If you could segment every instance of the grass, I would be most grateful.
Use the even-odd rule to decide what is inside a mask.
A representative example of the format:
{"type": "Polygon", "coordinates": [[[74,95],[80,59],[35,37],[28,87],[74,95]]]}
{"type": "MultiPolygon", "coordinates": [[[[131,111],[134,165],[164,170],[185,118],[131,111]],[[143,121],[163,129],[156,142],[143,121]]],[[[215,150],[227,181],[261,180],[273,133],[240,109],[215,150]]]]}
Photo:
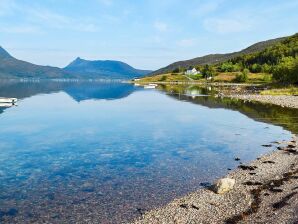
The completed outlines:
{"type": "Polygon", "coordinates": [[[288,87],[274,88],[269,90],[265,90],[260,92],[261,95],[298,95],[298,87],[296,86],[290,86],[288,87]]]}
{"type": "Polygon", "coordinates": [[[136,82],[141,83],[159,82],[166,82],[183,81],[189,81],[189,79],[185,77],[182,73],[166,73],[168,74],[163,74],[152,76],[145,77],[136,82]]]}
{"type": "MultiPolygon", "coordinates": [[[[158,75],[145,77],[140,79],[137,83],[142,83],[161,82],[188,82],[192,80],[195,82],[206,82],[206,80],[199,75],[185,77],[187,76],[182,73],[168,73],[164,74],[160,74],[158,75]]],[[[251,84],[255,83],[257,84],[262,83],[267,84],[265,83],[270,83],[272,80],[272,76],[271,74],[261,73],[249,73],[248,75],[248,79],[247,83],[251,84]]],[[[220,73],[216,75],[213,79],[213,82],[228,82],[232,83],[235,82],[236,75],[240,73],[238,72],[223,72],[225,73],[220,73]]]]}
{"type": "Polygon", "coordinates": [[[227,72],[223,73],[220,73],[213,78],[214,81],[217,82],[231,82],[235,79],[237,74],[239,73],[237,72],[227,72]]]}
{"type": "MultiPolygon", "coordinates": [[[[264,73],[249,73],[248,75],[248,79],[247,83],[267,83],[271,82],[272,78],[272,75],[264,73]]],[[[215,76],[213,80],[216,82],[232,82],[234,81],[236,77],[239,72],[227,72],[223,73],[220,73],[216,76],[215,76]]]]}

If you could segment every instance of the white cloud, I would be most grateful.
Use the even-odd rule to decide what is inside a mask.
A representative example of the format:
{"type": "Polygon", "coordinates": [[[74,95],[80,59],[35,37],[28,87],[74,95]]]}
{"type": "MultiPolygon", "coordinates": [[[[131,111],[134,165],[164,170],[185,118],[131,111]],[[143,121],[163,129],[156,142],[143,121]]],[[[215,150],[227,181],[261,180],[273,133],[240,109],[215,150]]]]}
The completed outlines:
{"type": "Polygon", "coordinates": [[[78,24],[75,28],[74,30],[84,32],[97,32],[101,29],[96,25],[91,23],[87,24],[88,23],[80,23],[82,24],[78,24]]]}
{"type": "Polygon", "coordinates": [[[183,39],[178,41],[177,44],[178,46],[183,47],[191,47],[195,45],[196,43],[196,39],[191,38],[189,39],[183,39]]]}
{"type": "Polygon", "coordinates": [[[12,13],[16,5],[14,1],[12,0],[0,0],[0,16],[4,16],[8,15],[12,13]]]}
{"type": "Polygon", "coordinates": [[[209,1],[204,3],[200,3],[197,8],[192,8],[194,9],[190,10],[190,14],[196,16],[203,16],[205,15],[213,12],[216,11],[223,2],[225,0],[219,0],[215,1],[209,1]]]}
{"type": "Polygon", "coordinates": [[[12,26],[6,27],[8,26],[2,26],[0,27],[0,31],[4,33],[17,34],[24,34],[28,33],[33,34],[38,34],[43,32],[37,27],[33,26],[29,26],[25,25],[26,26],[12,26]]]}
{"type": "Polygon", "coordinates": [[[0,16],[21,15],[22,17],[22,25],[18,24],[10,24],[10,26],[2,26],[0,29],[2,32],[11,33],[39,33],[42,31],[46,32],[50,28],[54,29],[69,30],[83,32],[96,32],[100,30],[99,25],[98,27],[97,22],[89,19],[77,17],[71,17],[60,14],[42,7],[33,6],[29,6],[12,0],[0,0],[0,16]]]}
{"type": "Polygon", "coordinates": [[[43,9],[37,9],[39,10],[33,9],[35,10],[30,10],[31,20],[34,24],[37,20],[39,24],[46,25],[53,28],[60,29],[66,29],[75,31],[86,32],[95,32],[99,31],[99,27],[95,24],[93,22],[85,21],[81,19],[77,18],[73,18],[62,15],[43,9]]]}
{"type": "Polygon", "coordinates": [[[52,27],[61,28],[62,28],[70,24],[71,23],[71,19],[67,17],[50,11],[45,9],[39,8],[35,8],[31,9],[27,9],[26,12],[28,18],[30,22],[36,23],[40,23],[52,26],[52,27]]]}
{"type": "Polygon", "coordinates": [[[165,23],[160,21],[156,21],[154,24],[154,28],[158,31],[160,32],[164,32],[168,30],[168,25],[165,23]]]}
{"type": "Polygon", "coordinates": [[[252,26],[249,20],[244,20],[241,21],[237,19],[228,19],[224,18],[222,19],[218,18],[214,18],[212,19],[208,19],[204,20],[203,24],[206,30],[213,32],[222,34],[229,33],[234,33],[248,31],[250,30],[252,26]]]}
{"type": "Polygon", "coordinates": [[[98,0],[98,2],[106,6],[110,6],[113,5],[113,0],[98,0]]]}

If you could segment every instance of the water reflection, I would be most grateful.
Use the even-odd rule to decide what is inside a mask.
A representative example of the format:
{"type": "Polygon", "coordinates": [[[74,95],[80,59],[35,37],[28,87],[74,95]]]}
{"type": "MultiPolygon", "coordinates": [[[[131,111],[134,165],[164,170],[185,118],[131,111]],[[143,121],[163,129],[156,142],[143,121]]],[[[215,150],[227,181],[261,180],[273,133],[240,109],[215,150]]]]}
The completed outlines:
{"type": "Polygon", "coordinates": [[[22,82],[14,81],[2,81],[0,84],[0,97],[15,97],[21,99],[27,98],[35,95],[42,94],[48,94],[57,92],[62,91],[66,93],[78,102],[85,100],[94,99],[104,99],[108,100],[119,99],[127,96],[138,89],[136,87],[118,82],[107,82],[85,81],[26,81],[22,82]]]}
{"type": "Polygon", "coordinates": [[[170,96],[176,99],[193,103],[205,106],[209,108],[223,108],[240,112],[253,119],[257,121],[265,122],[281,126],[290,131],[294,133],[298,133],[298,109],[280,107],[280,106],[261,103],[255,102],[245,102],[242,100],[227,98],[215,97],[217,91],[217,87],[213,87],[191,86],[176,85],[168,86],[163,85],[159,88],[170,96]]]}
{"type": "MultiPolygon", "coordinates": [[[[2,96],[23,98],[18,107],[10,108],[0,115],[0,222],[15,223],[81,223],[85,222],[96,223],[116,223],[125,222],[139,216],[141,212],[164,204],[176,197],[181,196],[200,187],[202,182],[211,182],[215,178],[227,173],[227,169],[236,167],[239,163],[233,160],[239,156],[244,163],[272,149],[261,147],[262,144],[289,138],[291,133],[278,126],[256,121],[228,108],[235,109],[237,105],[209,97],[195,97],[176,94],[172,91],[167,91],[169,95],[153,90],[136,91],[134,86],[116,83],[57,83],[39,83],[2,85],[1,92],[2,96]],[[84,100],[86,99],[115,99],[113,100],[84,100]]],[[[197,89],[195,95],[207,95],[214,90],[197,89]]],[[[247,104],[238,105],[244,112],[252,111],[253,106],[247,104]]],[[[258,116],[264,118],[267,110],[260,110],[258,116]]]]}

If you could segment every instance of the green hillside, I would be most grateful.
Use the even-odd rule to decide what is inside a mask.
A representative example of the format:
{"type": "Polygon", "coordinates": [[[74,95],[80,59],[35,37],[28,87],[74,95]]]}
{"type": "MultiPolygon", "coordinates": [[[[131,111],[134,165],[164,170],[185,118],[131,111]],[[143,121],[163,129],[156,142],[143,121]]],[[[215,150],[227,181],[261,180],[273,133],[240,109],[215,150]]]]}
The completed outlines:
{"type": "Polygon", "coordinates": [[[268,73],[272,73],[275,80],[279,82],[286,83],[298,83],[298,34],[296,34],[259,52],[244,55],[236,57],[221,65],[221,68],[225,67],[226,68],[230,66],[234,67],[238,67],[239,70],[247,69],[251,72],[256,73],[261,72],[268,73]]]}
{"type": "Polygon", "coordinates": [[[209,55],[187,61],[177,62],[165,68],[159,70],[152,74],[155,76],[161,72],[182,74],[186,69],[194,67],[198,69],[202,73],[197,77],[189,77],[193,79],[200,79],[212,76],[214,81],[221,81],[225,78],[230,81],[237,82],[247,82],[250,77],[259,75],[263,81],[268,83],[272,81],[285,84],[298,84],[298,34],[294,35],[289,37],[276,39],[258,43],[251,46],[239,52],[230,54],[214,55],[209,55]]]}
{"type": "Polygon", "coordinates": [[[241,55],[248,54],[260,51],[265,49],[268,47],[273,45],[286,39],[286,37],[281,37],[283,38],[280,38],[264,41],[254,44],[247,48],[238,52],[223,54],[212,54],[188,60],[176,62],[171,64],[152,73],[149,75],[153,75],[167,73],[171,72],[176,69],[186,69],[190,67],[194,67],[200,65],[204,65],[208,64],[211,65],[221,63],[241,55]]]}

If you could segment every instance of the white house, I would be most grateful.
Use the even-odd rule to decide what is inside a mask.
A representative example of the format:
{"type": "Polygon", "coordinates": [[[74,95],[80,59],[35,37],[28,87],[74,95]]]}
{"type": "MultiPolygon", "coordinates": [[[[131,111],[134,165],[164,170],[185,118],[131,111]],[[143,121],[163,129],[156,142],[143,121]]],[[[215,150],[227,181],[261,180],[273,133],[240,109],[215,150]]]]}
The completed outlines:
{"type": "Polygon", "coordinates": [[[196,75],[202,73],[199,71],[195,69],[197,68],[192,68],[194,69],[190,69],[185,72],[185,75],[196,75]]]}

